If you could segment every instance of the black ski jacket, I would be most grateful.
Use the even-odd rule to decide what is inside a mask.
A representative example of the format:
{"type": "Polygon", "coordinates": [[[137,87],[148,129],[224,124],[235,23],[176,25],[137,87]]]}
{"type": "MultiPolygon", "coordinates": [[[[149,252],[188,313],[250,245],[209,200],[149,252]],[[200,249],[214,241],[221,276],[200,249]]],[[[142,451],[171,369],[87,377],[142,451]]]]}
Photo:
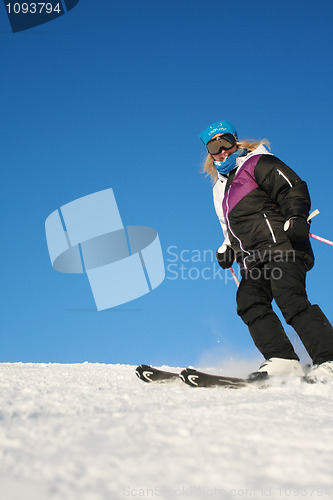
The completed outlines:
{"type": "Polygon", "coordinates": [[[312,269],[314,262],[314,257],[309,239],[297,244],[291,243],[284,230],[284,223],[291,217],[301,217],[308,219],[311,203],[307,186],[294,171],[273,155],[268,152],[264,146],[259,146],[256,150],[238,159],[237,167],[226,177],[220,174],[213,190],[215,207],[225,235],[225,243],[230,245],[236,253],[236,259],[243,270],[249,269],[269,260],[277,260],[288,251],[291,259],[296,252],[303,257],[307,269],[312,269]]]}

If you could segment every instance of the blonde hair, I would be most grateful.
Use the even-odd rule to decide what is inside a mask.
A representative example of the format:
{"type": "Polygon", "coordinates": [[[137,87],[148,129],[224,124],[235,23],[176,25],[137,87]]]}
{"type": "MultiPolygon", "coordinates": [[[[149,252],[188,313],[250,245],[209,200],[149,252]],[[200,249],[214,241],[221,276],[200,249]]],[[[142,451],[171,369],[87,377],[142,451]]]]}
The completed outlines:
{"type": "MultiPolygon", "coordinates": [[[[260,141],[253,140],[249,139],[241,140],[236,143],[238,149],[246,149],[251,152],[261,145],[266,145],[270,150],[270,142],[265,138],[260,141]]],[[[214,160],[211,154],[208,154],[203,163],[202,173],[205,173],[206,176],[210,176],[214,184],[217,179],[217,173],[216,169],[214,165],[214,160]]]]}

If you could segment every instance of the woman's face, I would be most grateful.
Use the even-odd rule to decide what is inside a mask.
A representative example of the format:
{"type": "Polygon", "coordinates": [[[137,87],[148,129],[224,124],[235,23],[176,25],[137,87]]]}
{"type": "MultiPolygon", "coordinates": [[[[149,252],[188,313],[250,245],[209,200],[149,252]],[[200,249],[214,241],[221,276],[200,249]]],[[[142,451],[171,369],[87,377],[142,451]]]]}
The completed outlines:
{"type": "MultiPolygon", "coordinates": [[[[213,159],[216,161],[224,162],[226,158],[232,154],[237,150],[237,144],[236,144],[230,149],[226,149],[228,150],[222,149],[222,150],[219,154],[215,155],[212,155],[213,159]]],[[[215,136],[214,137],[225,135],[223,134],[219,134],[215,136]]]]}

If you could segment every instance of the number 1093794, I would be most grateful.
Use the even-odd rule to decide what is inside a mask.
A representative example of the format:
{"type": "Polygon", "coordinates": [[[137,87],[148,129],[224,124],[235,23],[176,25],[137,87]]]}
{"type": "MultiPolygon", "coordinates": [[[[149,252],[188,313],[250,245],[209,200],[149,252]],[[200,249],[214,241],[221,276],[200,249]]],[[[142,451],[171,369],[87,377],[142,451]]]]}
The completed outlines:
{"type": "Polygon", "coordinates": [[[56,13],[60,14],[62,11],[61,3],[53,4],[49,2],[47,3],[39,2],[25,2],[21,3],[15,2],[9,2],[6,6],[8,14],[38,14],[45,13],[47,14],[56,13]]]}

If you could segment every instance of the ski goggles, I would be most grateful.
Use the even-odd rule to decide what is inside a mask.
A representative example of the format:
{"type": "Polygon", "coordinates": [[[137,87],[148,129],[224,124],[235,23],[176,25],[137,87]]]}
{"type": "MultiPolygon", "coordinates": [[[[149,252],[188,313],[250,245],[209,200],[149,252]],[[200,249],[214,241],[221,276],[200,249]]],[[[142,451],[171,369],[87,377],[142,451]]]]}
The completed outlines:
{"type": "Polygon", "coordinates": [[[228,133],[214,138],[207,143],[206,146],[208,153],[215,155],[219,154],[223,150],[228,150],[232,148],[233,148],[236,143],[236,141],[235,137],[231,134],[228,133]]]}

